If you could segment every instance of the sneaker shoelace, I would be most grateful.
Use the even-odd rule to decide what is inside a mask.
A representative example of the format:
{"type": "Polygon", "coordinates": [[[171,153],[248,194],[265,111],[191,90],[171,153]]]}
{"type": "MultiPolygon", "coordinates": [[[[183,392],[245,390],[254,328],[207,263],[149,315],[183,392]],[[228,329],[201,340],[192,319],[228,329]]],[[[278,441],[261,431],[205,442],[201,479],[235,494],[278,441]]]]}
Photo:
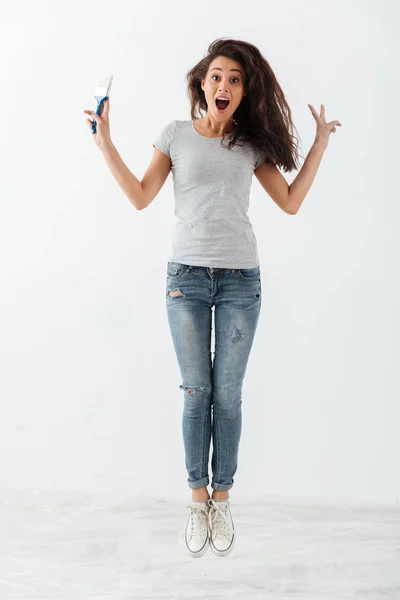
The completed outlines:
{"type": "Polygon", "coordinates": [[[205,513],[208,517],[208,511],[207,507],[195,506],[189,504],[187,507],[191,509],[190,521],[191,523],[191,534],[198,534],[202,535],[206,533],[207,529],[207,521],[202,513],[205,513]]]}
{"type": "Polygon", "coordinates": [[[209,516],[210,520],[210,526],[213,533],[213,537],[215,537],[219,534],[228,536],[230,532],[230,519],[228,511],[228,502],[221,502],[217,504],[210,507],[210,512],[209,516]]]}

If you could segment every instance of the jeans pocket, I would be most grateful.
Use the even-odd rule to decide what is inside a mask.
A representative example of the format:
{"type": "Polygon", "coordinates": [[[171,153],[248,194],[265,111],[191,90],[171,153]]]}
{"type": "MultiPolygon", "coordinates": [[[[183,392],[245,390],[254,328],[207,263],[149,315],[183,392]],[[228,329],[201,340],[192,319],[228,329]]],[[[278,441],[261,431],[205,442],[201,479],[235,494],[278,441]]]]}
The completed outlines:
{"type": "Polygon", "coordinates": [[[239,278],[243,280],[252,281],[260,281],[260,268],[258,265],[257,267],[249,268],[238,269],[237,272],[239,278]]]}
{"type": "Polygon", "coordinates": [[[180,278],[187,270],[190,266],[181,263],[173,262],[168,262],[167,267],[167,277],[175,280],[180,278]]]}

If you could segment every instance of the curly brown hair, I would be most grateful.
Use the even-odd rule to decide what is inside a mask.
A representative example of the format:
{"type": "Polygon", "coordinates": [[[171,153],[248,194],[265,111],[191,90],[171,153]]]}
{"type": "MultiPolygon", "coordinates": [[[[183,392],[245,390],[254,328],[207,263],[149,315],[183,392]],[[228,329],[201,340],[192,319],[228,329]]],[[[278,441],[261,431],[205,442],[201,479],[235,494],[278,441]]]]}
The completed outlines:
{"type": "Polygon", "coordinates": [[[196,110],[201,115],[202,110],[207,111],[207,104],[204,92],[201,87],[202,80],[206,77],[210,63],[219,55],[238,61],[245,71],[244,88],[246,93],[234,114],[232,132],[226,135],[221,139],[221,144],[230,149],[241,139],[243,144],[248,141],[266,154],[266,161],[280,167],[286,172],[298,168],[298,145],[293,141],[300,139],[292,134],[294,127],[291,116],[291,111],[287,103],[283,92],[268,62],[262,55],[258,48],[252,44],[241,40],[219,38],[209,45],[206,56],[195,65],[186,75],[188,95],[191,103],[191,120],[197,119],[196,110]],[[227,147],[223,144],[227,135],[231,138],[227,147]]]}

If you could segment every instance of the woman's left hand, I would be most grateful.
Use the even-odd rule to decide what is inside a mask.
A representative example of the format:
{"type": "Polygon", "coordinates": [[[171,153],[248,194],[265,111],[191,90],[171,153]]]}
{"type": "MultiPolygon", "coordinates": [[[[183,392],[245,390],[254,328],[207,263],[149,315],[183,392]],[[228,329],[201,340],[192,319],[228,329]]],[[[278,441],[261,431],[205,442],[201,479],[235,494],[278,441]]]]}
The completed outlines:
{"type": "Polygon", "coordinates": [[[331,132],[336,133],[336,126],[343,126],[338,120],[334,120],[326,123],[325,116],[325,108],[323,104],[321,104],[321,111],[319,115],[312,105],[308,104],[309,107],[316,121],[317,125],[317,129],[316,133],[315,142],[320,142],[327,146],[329,141],[329,137],[331,132]]]}

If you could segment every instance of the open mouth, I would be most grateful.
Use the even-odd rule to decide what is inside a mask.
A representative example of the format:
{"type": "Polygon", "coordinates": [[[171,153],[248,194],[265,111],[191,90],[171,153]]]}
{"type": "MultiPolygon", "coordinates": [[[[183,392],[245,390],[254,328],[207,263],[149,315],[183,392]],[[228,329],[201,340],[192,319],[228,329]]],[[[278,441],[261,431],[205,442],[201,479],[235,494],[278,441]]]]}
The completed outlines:
{"type": "Polygon", "coordinates": [[[218,112],[223,113],[225,112],[230,102],[229,100],[224,100],[216,99],[215,103],[217,108],[218,112]]]}

